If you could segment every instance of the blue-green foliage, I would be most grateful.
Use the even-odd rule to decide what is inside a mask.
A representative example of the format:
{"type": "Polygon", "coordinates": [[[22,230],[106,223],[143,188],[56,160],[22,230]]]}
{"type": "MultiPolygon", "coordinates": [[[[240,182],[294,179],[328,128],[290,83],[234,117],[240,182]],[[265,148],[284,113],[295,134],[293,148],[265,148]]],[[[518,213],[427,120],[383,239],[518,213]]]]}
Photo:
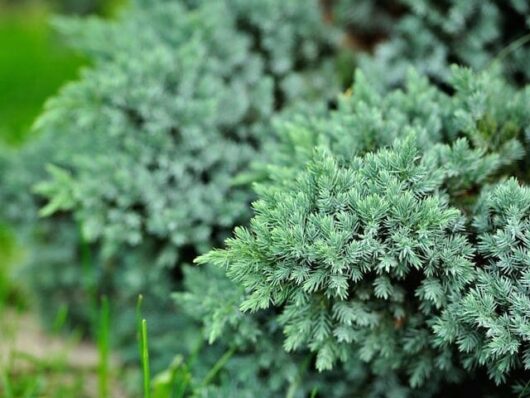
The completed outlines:
{"type": "Polygon", "coordinates": [[[494,380],[510,386],[517,376],[528,377],[528,274],[525,270],[527,191],[512,181],[481,193],[486,184],[495,184],[511,175],[528,182],[530,88],[516,90],[500,77],[519,84],[528,78],[528,51],[521,40],[506,48],[527,31],[528,5],[523,1],[322,1],[331,8],[320,9],[318,0],[137,0],[116,21],[61,19],[55,23],[73,45],[92,58],[92,66],[51,100],[35,126],[41,137],[18,154],[0,159],[2,217],[16,223],[30,251],[25,271],[49,321],[66,303],[72,325],[90,329],[100,292],[110,297],[115,342],[126,347],[124,358],[135,360],[134,305],[139,292],[145,297],[155,369],[167,363],[176,352],[188,355],[192,390],[196,396],[298,396],[426,397],[444,393],[448,382],[464,382],[485,367],[494,380]],[[346,77],[337,75],[337,48],[342,31],[347,43],[361,49],[375,46],[375,56],[357,54],[360,66],[353,88],[329,103],[346,77]],[[222,242],[236,225],[242,225],[225,248],[199,257],[208,266],[193,269],[185,265],[222,242]],[[486,67],[502,49],[497,67],[478,74],[470,70],[486,67]],[[244,183],[258,176],[263,178],[255,193],[244,183]],[[176,312],[169,293],[178,289],[176,312]],[[449,70],[453,61],[472,67],[449,70]],[[257,196],[252,222],[250,202],[257,196]],[[259,174],[248,167],[257,163],[259,174]],[[196,343],[204,337],[211,345],[196,343]]]}
{"type": "MultiPolygon", "coordinates": [[[[85,298],[80,292],[73,294],[72,286],[79,287],[82,273],[76,271],[76,266],[80,267],[79,238],[75,225],[71,220],[59,216],[53,220],[44,220],[37,222],[39,208],[44,202],[31,195],[32,186],[40,178],[45,178],[44,162],[53,156],[54,148],[61,148],[61,143],[42,140],[19,151],[6,151],[2,153],[3,162],[0,168],[0,200],[2,204],[0,212],[0,219],[17,227],[15,232],[23,251],[23,273],[30,285],[35,296],[50,299],[59,296],[71,305],[70,311],[74,320],[86,326],[88,310],[85,298]],[[33,285],[31,280],[38,280],[38,285],[33,285]],[[80,300],[76,299],[76,294],[80,300]]],[[[52,323],[59,309],[59,301],[53,306],[45,305],[46,300],[37,300],[48,322],[52,323]]]]}
{"type": "Polygon", "coordinates": [[[420,160],[414,145],[408,141],[393,148],[351,159],[347,167],[342,168],[327,153],[317,153],[304,172],[296,180],[258,189],[260,200],[254,203],[255,214],[249,229],[236,229],[235,239],[227,240],[227,250],[212,252],[199,261],[227,267],[227,275],[245,288],[248,293],[241,305],[244,311],[256,311],[274,306],[283,308],[279,317],[286,336],[284,346],[289,352],[301,347],[308,347],[317,353],[316,367],[320,370],[331,369],[336,359],[347,359],[351,354],[372,362],[379,373],[387,369],[406,369],[413,386],[421,384],[438,368],[446,370],[452,366],[448,352],[426,355],[431,348],[426,318],[448,305],[446,300],[463,289],[473,276],[470,258],[473,252],[465,237],[459,234],[463,220],[459,211],[448,207],[444,200],[435,194],[444,176],[420,160]],[[411,302],[405,298],[409,294],[417,298],[411,302]]]}
{"type": "MultiPolygon", "coordinates": [[[[257,156],[256,150],[267,137],[267,121],[283,102],[309,96],[314,82],[301,71],[291,70],[291,64],[283,65],[283,59],[295,60],[300,48],[307,44],[315,50],[307,56],[301,51],[301,60],[311,70],[312,61],[318,54],[318,22],[318,9],[313,10],[313,20],[298,21],[294,12],[293,24],[305,22],[306,38],[295,41],[280,55],[263,54],[251,34],[237,28],[238,11],[251,28],[253,23],[244,6],[219,3],[200,6],[189,11],[176,2],[161,2],[137,8],[115,23],[92,20],[80,23],[73,21],[61,23],[63,29],[94,57],[96,67],[85,72],[81,80],[64,88],[58,97],[49,102],[47,110],[38,122],[39,129],[49,131],[64,131],[73,137],[91,134],[91,147],[60,165],[71,173],[72,177],[63,176],[41,186],[41,191],[53,198],[47,210],[70,209],[82,222],[84,236],[91,241],[100,240],[112,252],[123,243],[136,246],[149,237],[161,242],[160,262],[169,266],[184,257],[179,250],[186,247],[199,253],[211,246],[227,227],[244,221],[248,215],[249,192],[232,184],[232,178],[257,156]],[[298,85],[285,83],[299,79],[298,85]],[[142,34],[136,35],[141,26],[142,34]]],[[[274,11],[279,2],[264,3],[265,9],[274,11]]],[[[322,74],[321,64],[314,67],[322,74]]]]}
{"type": "Polygon", "coordinates": [[[397,138],[411,132],[415,134],[418,147],[424,152],[429,152],[433,162],[446,171],[448,177],[444,187],[451,191],[454,199],[458,199],[503,172],[509,171],[523,176],[527,173],[525,161],[521,161],[529,151],[527,142],[529,133],[530,115],[527,109],[530,98],[530,89],[516,90],[505,82],[495,70],[477,74],[466,68],[454,67],[449,80],[454,93],[450,95],[428,82],[426,78],[409,69],[403,88],[383,94],[377,89],[377,85],[362,73],[357,71],[353,88],[339,97],[337,110],[312,109],[282,118],[276,124],[278,142],[268,148],[269,172],[292,174],[305,164],[316,144],[326,146],[334,153],[340,163],[347,163],[352,157],[390,145],[397,138]]]}
{"type": "Polygon", "coordinates": [[[347,27],[352,41],[375,47],[374,56],[362,56],[360,61],[364,70],[375,75],[380,85],[392,85],[399,84],[405,75],[407,69],[411,64],[424,73],[438,80],[445,81],[449,75],[449,64],[454,63],[468,66],[476,70],[482,70],[497,60],[500,63],[505,74],[518,83],[526,82],[530,77],[529,70],[530,46],[528,46],[530,22],[530,4],[525,0],[403,0],[395,1],[337,0],[336,5],[335,19],[347,27]]]}
{"type": "MultiPolygon", "coordinates": [[[[146,317],[152,324],[151,333],[154,339],[152,346],[155,357],[154,366],[158,368],[165,366],[175,353],[168,351],[168,347],[184,350],[185,346],[196,339],[186,340],[186,334],[182,334],[180,342],[176,342],[167,332],[182,326],[182,316],[166,316],[175,310],[168,297],[174,287],[166,271],[153,272],[151,256],[154,248],[146,246],[143,251],[136,250],[129,253],[122,252],[119,257],[103,256],[97,245],[91,244],[81,235],[79,223],[63,212],[48,218],[39,217],[39,209],[46,203],[37,196],[31,194],[37,181],[46,178],[45,163],[51,159],[60,159],[62,155],[68,156],[70,150],[74,151],[75,145],[59,134],[53,142],[45,135],[29,144],[20,151],[2,152],[2,158],[0,198],[2,202],[1,218],[16,226],[16,234],[20,244],[24,249],[19,272],[46,323],[51,327],[61,312],[67,315],[67,326],[86,334],[92,333],[100,294],[106,294],[112,297],[113,334],[112,339],[116,345],[128,348],[122,352],[125,361],[135,361],[134,306],[138,294],[147,292],[145,306],[148,313],[146,317]]],[[[189,330],[193,331],[191,324],[189,330]]]]}
{"type": "Polygon", "coordinates": [[[525,186],[521,186],[514,178],[485,190],[479,199],[476,207],[473,225],[478,237],[478,253],[482,261],[472,288],[460,299],[451,304],[435,327],[436,332],[444,342],[456,345],[462,353],[464,366],[469,369],[479,366],[486,366],[490,375],[498,384],[505,382],[510,372],[521,369],[530,370],[530,270],[529,266],[530,226],[530,190],[525,186]]]}
{"type": "MultiPolygon", "coordinates": [[[[525,360],[523,337],[518,337],[519,351],[510,351],[510,368],[479,351],[493,335],[488,331],[476,331],[476,314],[466,315],[459,306],[467,302],[465,297],[484,283],[485,247],[484,227],[470,228],[472,211],[483,186],[514,174],[526,180],[529,89],[515,90],[493,71],[477,74],[465,68],[455,68],[450,79],[452,94],[438,88],[413,71],[409,73],[403,90],[395,90],[384,95],[360,72],[352,89],[339,98],[337,110],[311,108],[280,118],[275,127],[279,142],[267,147],[267,165],[258,167],[265,177],[256,189],[259,200],[254,203],[254,215],[249,227],[236,229],[234,237],[226,241],[226,248],[199,257],[198,262],[220,266],[239,290],[227,287],[222,291],[230,291],[230,306],[223,306],[227,293],[201,303],[202,294],[191,289],[178,301],[193,304],[192,310],[202,314],[207,337],[227,336],[227,330],[247,318],[267,319],[283,329],[285,350],[314,353],[317,369],[347,374],[336,359],[365,362],[363,376],[350,386],[349,394],[368,395],[367,388],[397,376],[395,380],[373,396],[427,396],[450,393],[451,383],[462,383],[454,389],[467,389],[475,371],[488,367],[493,380],[501,373],[508,388],[516,382],[525,360]],[[448,316],[454,317],[445,342],[440,324],[448,316]],[[458,342],[468,345],[468,352],[460,352],[458,342]],[[466,335],[467,327],[482,338],[466,335]]],[[[503,397],[507,390],[489,390],[488,379],[480,379],[483,390],[503,397]]],[[[526,196],[526,191],[509,200],[506,210],[516,211],[512,203],[526,196]]],[[[519,313],[520,335],[529,321],[519,313]]],[[[497,289],[497,279],[490,276],[487,289],[497,289]]],[[[241,339],[250,332],[241,326],[236,333],[241,339]]],[[[505,241],[505,250],[520,252],[519,244],[510,247],[505,241]]],[[[523,301],[528,292],[519,294],[518,299],[523,301]]]]}
{"type": "Polygon", "coordinates": [[[353,396],[394,398],[399,397],[430,397],[437,386],[435,382],[419,391],[412,391],[401,381],[396,371],[387,371],[379,378],[370,378],[370,373],[364,363],[354,356],[349,357],[344,363],[337,364],[332,371],[319,372],[314,368],[315,355],[305,348],[287,354],[283,347],[282,326],[274,315],[275,310],[261,311],[250,316],[242,312],[239,307],[245,293],[241,286],[228,278],[222,269],[209,265],[199,269],[185,268],[185,291],[174,295],[178,302],[180,311],[186,311],[198,321],[205,322],[203,330],[204,337],[211,345],[201,347],[196,358],[190,359],[193,366],[191,391],[197,396],[231,397],[235,396],[248,397],[264,396],[269,397],[304,397],[311,396],[342,397],[353,396]],[[223,354],[230,353],[230,359],[219,371],[217,376],[204,385],[205,376],[223,354]]]}

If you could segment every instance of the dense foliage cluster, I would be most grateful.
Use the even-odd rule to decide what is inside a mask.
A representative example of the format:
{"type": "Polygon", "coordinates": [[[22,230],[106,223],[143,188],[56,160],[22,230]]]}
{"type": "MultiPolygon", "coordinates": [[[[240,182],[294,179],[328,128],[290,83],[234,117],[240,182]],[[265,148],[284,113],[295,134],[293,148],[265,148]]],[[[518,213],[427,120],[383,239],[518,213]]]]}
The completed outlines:
{"type": "Polygon", "coordinates": [[[429,171],[429,165],[419,161],[415,147],[406,142],[390,150],[384,150],[351,160],[346,168],[339,167],[334,159],[327,154],[317,153],[306,169],[293,183],[259,189],[260,200],[254,204],[255,214],[249,230],[237,229],[235,239],[227,241],[227,250],[206,255],[200,260],[223,266],[229,264],[227,275],[246,289],[250,294],[241,304],[241,309],[254,311],[274,305],[283,308],[280,318],[286,337],[285,346],[288,352],[304,345],[317,352],[316,367],[320,370],[331,369],[336,358],[348,358],[354,345],[360,359],[374,362],[378,368],[407,368],[413,386],[421,383],[438,366],[443,369],[449,367],[447,354],[427,355],[429,348],[428,331],[425,319],[447,304],[447,299],[459,293],[472,278],[471,247],[458,232],[462,227],[462,217],[458,210],[450,208],[441,198],[433,195],[441,184],[441,174],[429,171]]]}
{"type": "Polygon", "coordinates": [[[464,199],[478,187],[507,171],[526,178],[527,129],[530,119],[528,109],[529,89],[517,90],[506,83],[495,70],[477,74],[466,68],[453,68],[449,81],[452,94],[448,94],[430,83],[426,78],[410,69],[404,82],[404,88],[382,93],[377,89],[377,85],[360,72],[356,72],[354,88],[339,97],[336,110],[306,111],[277,120],[276,127],[277,141],[267,149],[269,162],[266,168],[259,167],[266,176],[271,171],[288,175],[298,172],[309,158],[315,146],[324,146],[330,149],[341,164],[347,163],[354,157],[392,144],[394,140],[410,133],[415,134],[417,146],[424,152],[428,151],[434,163],[446,170],[447,180],[444,184],[445,188],[451,191],[453,200],[464,199]]]}
{"type": "Polygon", "coordinates": [[[365,71],[372,73],[379,79],[379,84],[390,85],[399,84],[411,64],[424,73],[440,81],[446,80],[449,75],[449,64],[456,63],[481,70],[496,62],[500,63],[507,76],[520,83],[529,80],[528,64],[530,49],[524,45],[530,38],[528,34],[530,26],[530,4],[523,0],[469,0],[465,1],[451,0],[428,0],[424,1],[408,0],[389,1],[385,0],[372,1],[368,0],[329,0],[333,17],[341,24],[347,27],[349,43],[356,47],[367,45],[375,49],[375,56],[361,56],[361,63],[365,71]]]}
{"type": "Polygon", "coordinates": [[[528,187],[520,186],[516,180],[511,179],[483,192],[477,204],[473,225],[478,236],[478,253],[483,262],[472,288],[461,299],[455,300],[434,329],[446,342],[456,344],[464,356],[464,364],[468,369],[478,365],[487,367],[491,377],[498,383],[504,382],[508,374],[518,369],[530,369],[530,337],[529,333],[530,307],[529,285],[530,281],[530,270],[528,261],[530,194],[528,187]]]}
{"type": "Polygon", "coordinates": [[[189,376],[188,394],[205,397],[434,397],[475,390],[498,397],[530,390],[530,232],[530,160],[530,89],[527,85],[530,51],[525,45],[530,7],[525,1],[299,0],[137,0],[114,21],[95,18],[57,20],[56,26],[75,47],[89,56],[93,64],[49,102],[34,127],[40,136],[17,153],[0,150],[0,217],[14,224],[27,252],[23,270],[49,324],[65,315],[70,325],[91,334],[101,293],[109,297],[113,319],[113,340],[126,360],[136,360],[135,301],[143,293],[155,368],[162,369],[177,353],[187,358],[180,370],[189,376]],[[340,87],[354,76],[351,88],[340,87]]]}
{"type": "MultiPolygon", "coordinates": [[[[92,19],[86,22],[66,21],[61,27],[94,57],[97,68],[86,71],[80,81],[64,88],[58,97],[49,102],[46,112],[38,123],[38,129],[82,136],[90,132],[91,146],[60,165],[73,176],[59,174],[54,182],[43,185],[41,191],[53,199],[46,210],[73,209],[82,223],[84,235],[91,241],[100,239],[112,250],[124,243],[135,246],[149,237],[160,242],[162,263],[171,265],[183,255],[182,251],[202,252],[210,246],[226,228],[245,220],[250,193],[233,185],[232,178],[257,156],[256,150],[267,137],[267,121],[286,100],[310,96],[313,88],[322,96],[323,89],[311,87],[319,82],[293,68],[292,62],[307,66],[308,74],[314,69],[324,79],[323,65],[312,66],[320,48],[325,42],[318,30],[318,9],[308,16],[306,7],[299,6],[292,11],[292,23],[285,24],[289,40],[278,39],[259,48],[260,26],[255,27],[244,3],[198,5],[190,12],[176,2],[153,2],[125,15],[117,24],[92,19]],[[250,26],[237,29],[239,13],[250,26]],[[291,25],[305,31],[306,36],[300,37],[291,25]],[[140,26],[143,30],[142,35],[131,41],[140,26]],[[257,29],[257,39],[252,34],[252,29],[257,29]],[[296,18],[305,22],[298,27],[296,18]],[[279,43],[287,47],[282,52],[279,43]]],[[[264,12],[283,12],[280,2],[270,2],[264,12]]]]}
{"type": "MultiPolygon", "coordinates": [[[[430,396],[457,382],[466,389],[471,380],[461,371],[487,367],[494,383],[512,386],[529,375],[526,356],[528,316],[525,305],[528,297],[523,273],[518,284],[508,281],[516,275],[489,265],[492,256],[505,266],[525,263],[524,252],[519,243],[523,243],[526,230],[522,221],[527,191],[512,181],[510,192],[501,181],[499,188],[488,188],[479,196],[484,184],[495,183],[510,174],[526,179],[526,144],[529,90],[514,90],[493,72],[476,74],[466,69],[454,68],[451,79],[453,94],[449,95],[415,73],[409,73],[404,89],[382,95],[359,73],[352,91],[340,98],[337,110],[301,113],[278,122],[279,143],[270,148],[267,167],[261,169],[267,177],[256,189],[259,199],[253,205],[255,214],[248,228],[236,229],[234,238],[228,240],[226,249],[214,250],[197,261],[222,267],[235,285],[243,289],[232,317],[247,312],[249,317],[271,317],[284,331],[284,349],[315,352],[315,366],[320,369],[341,368],[333,361],[359,359],[367,363],[368,372],[387,379],[391,373],[414,389],[409,390],[398,382],[388,384],[385,393],[430,396]],[[507,224],[507,211],[511,217],[510,232],[497,230],[507,224]],[[510,301],[519,311],[503,309],[510,301]]],[[[212,338],[223,334],[218,330],[232,319],[217,306],[206,309],[205,328],[212,338]]],[[[352,392],[366,391],[361,388],[352,387],[352,392]]]]}

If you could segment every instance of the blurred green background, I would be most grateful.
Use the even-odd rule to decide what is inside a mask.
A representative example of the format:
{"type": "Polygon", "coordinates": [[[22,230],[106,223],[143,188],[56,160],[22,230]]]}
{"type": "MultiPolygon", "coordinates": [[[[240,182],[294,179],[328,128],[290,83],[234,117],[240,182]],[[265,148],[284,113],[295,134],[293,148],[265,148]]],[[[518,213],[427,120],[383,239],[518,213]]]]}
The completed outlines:
{"type": "Polygon", "coordinates": [[[57,14],[97,14],[109,17],[123,4],[123,0],[0,0],[0,144],[19,146],[30,134],[31,124],[40,111],[46,99],[55,93],[61,85],[75,77],[79,69],[85,62],[83,58],[65,47],[50,25],[50,16],[57,14]]]}

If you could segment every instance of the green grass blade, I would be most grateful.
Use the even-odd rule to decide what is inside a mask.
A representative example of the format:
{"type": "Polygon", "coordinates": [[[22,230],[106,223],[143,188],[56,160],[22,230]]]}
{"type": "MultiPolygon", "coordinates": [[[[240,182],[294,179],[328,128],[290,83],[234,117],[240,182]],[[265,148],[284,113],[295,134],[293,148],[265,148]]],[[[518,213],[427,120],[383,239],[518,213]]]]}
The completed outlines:
{"type": "Polygon", "coordinates": [[[52,329],[53,333],[59,333],[64,327],[65,326],[68,319],[69,309],[68,304],[64,303],[63,303],[58,310],[53,322],[52,329]]]}
{"type": "Polygon", "coordinates": [[[521,390],[521,391],[518,396],[518,398],[523,398],[530,397],[530,381],[528,381],[521,390]]]}
{"type": "Polygon", "coordinates": [[[207,386],[214,378],[220,371],[236,351],[235,348],[231,348],[219,359],[209,371],[202,383],[202,386],[207,386]]]}
{"type": "Polygon", "coordinates": [[[109,335],[110,311],[107,297],[102,296],[99,314],[98,335],[98,348],[99,356],[98,371],[99,393],[99,398],[108,398],[109,396],[109,335]]]}
{"type": "Polygon", "coordinates": [[[3,386],[2,390],[5,397],[8,398],[14,398],[11,385],[9,381],[9,375],[7,374],[7,370],[3,370],[0,375],[1,379],[1,383],[3,386]]]}
{"type": "Polygon", "coordinates": [[[142,313],[143,296],[139,294],[136,309],[136,316],[138,335],[138,346],[143,376],[143,384],[144,398],[151,398],[151,379],[149,359],[148,342],[147,321],[143,318],[142,313]]]}
{"type": "Polygon", "coordinates": [[[79,245],[81,258],[82,273],[82,285],[89,298],[90,305],[89,306],[91,326],[91,330],[94,334],[97,333],[98,324],[99,300],[95,263],[93,262],[91,250],[89,242],[84,238],[82,230],[83,223],[79,221],[78,226],[79,245]]]}
{"type": "Polygon", "coordinates": [[[150,398],[151,394],[151,380],[149,360],[148,344],[147,329],[147,321],[144,319],[142,319],[141,326],[142,355],[143,382],[144,388],[144,398],[150,398]]]}

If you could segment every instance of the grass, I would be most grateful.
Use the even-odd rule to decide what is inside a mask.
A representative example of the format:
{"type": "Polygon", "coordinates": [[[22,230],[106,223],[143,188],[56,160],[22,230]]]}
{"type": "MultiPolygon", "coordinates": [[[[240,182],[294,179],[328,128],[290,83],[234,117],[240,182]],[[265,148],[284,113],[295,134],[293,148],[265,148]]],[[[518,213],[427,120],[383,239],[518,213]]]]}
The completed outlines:
{"type": "MultiPolygon", "coordinates": [[[[8,398],[28,397],[67,398],[73,397],[84,398],[109,398],[126,397],[119,385],[124,374],[117,371],[116,360],[112,361],[111,328],[111,307],[107,297],[101,297],[99,304],[97,325],[94,326],[97,338],[95,347],[79,340],[79,336],[73,335],[66,336],[56,329],[56,334],[49,335],[36,328],[37,322],[28,317],[28,313],[21,313],[12,309],[7,310],[8,315],[0,318],[0,329],[4,333],[0,342],[0,396],[8,398]],[[79,359],[87,355],[86,349],[93,356],[86,360],[79,359]]],[[[137,307],[137,323],[139,358],[138,368],[141,374],[141,384],[130,397],[142,396],[144,398],[183,398],[190,395],[193,390],[192,376],[187,364],[181,356],[176,356],[172,364],[164,371],[152,378],[150,363],[148,331],[147,322],[142,313],[143,296],[139,296],[137,307]]],[[[228,350],[214,365],[200,385],[207,384],[211,382],[233,354],[234,350],[228,350]]],[[[61,312],[56,326],[64,325],[67,312],[61,312]]]]}
{"type": "MultiPolygon", "coordinates": [[[[97,338],[95,345],[80,340],[79,335],[51,334],[43,332],[38,323],[28,312],[22,313],[8,307],[0,321],[2,336],[0,340],[0,397],[13,398],[27,397],[32,398],[40,397],[55,398],[124,398],[128,396],[120,386],[124,376],[116,359],[112,355],[110,334],[111,314],[109,302],[106,297],[102,297],[99,306],[99,318],[96,326],[97,338]]],[[[144,333],[145,351],[147,354],[147,343],[146,330],[144,321],[144,333]]]]}
{"type": "Polygon", "coordinates": [[[98,368],[99,394],[100,398],[109,398],[109,366],[110,344],[109,345],[110,313],[108,300],[104,295],[101,299],[100,311],[99,311],[98,340],[99,363],[98,368]]]}
{"type": "Polygon", "coordinates": [[[147,334],[147,323],[146,319],[142,319],[141,324],[141,339],[142,345],[141,359],[142,365],[143,382],[144,392],[144,398],[151,398],[151,377],[149,361],[148,341],[147,334]]]}
{"type": "Polygon", "coordinates": [[[72,362],[73,358],[79,360],[79,357],[87,353],[76,348],[79,343],[75,338],[63,339],[54,338],[46,335],[37,327],[37,322],[26,314],[11,309],[7,309],[0,321],[0,327],[2,331],[2,340],[0,344],[0,396],[17,398],[22,397],[34,398],[39,397],[60,398],[77,397],[81,398],[96,397],[91,392],[91,386],[95,385],[95,365],[88,361],[85,366],[72,362]]]}
{"type": "Polygon", "coordinates": [[[142,369],[143,383],[143,394],[144,398],[150,398],[151,394],[151,378],[149,360],[148,340],[147,327],[147,321],[143,317],[142,312],[143,296],[139,295],[136,308],[137,328],[138,332],[139,350],[139,355],[142,369]]]}
{"type": "Polygon", "coordinates": [[[21,254],[14,237],[10,230],[7,226],[0,223],[0,314],[2,313],[2,309],[6,304],[17,305],[21,300],[21,298],[13,284],[11,278],[11,270],[14,264],[21,254]]]}
{"type": "MultiPolygon", "coordinates": [[[[80,341],[80,335],[75,333],[65,334],[64,329],[69,315],[67,306],[62,307],[58,312],[50,333],[45,333],[29,311],[30,307],[20,304],[23,293],[14,283],[10,271],[13,265],[21,255],[14,238],[7,226],[1,226],[0,231],[0,329],[1,333],[0,346],[0,397],[13,398],[27,397],[68,398],[74,397],[85,398],[95,398],[124,397],[121,389],[117,388],[119,375],[111,360],[110,326],[111,316],[109,301],[103,296],[97,303],[96,316],[93,320],[93,328],[97,337],[96,346],[80,341]]],[[[85,248],[87,252],[85,266],[90,267],[89,249],[85,248]]]]}
{"type": "MultiPolygon", "coordinates": [[[[147,321],[143,317],[142,312],[143,296],[139,295],[136,308],[139,358],[142,371],[142,384],[143,398],[183,398],[190,395],[190,386],[192,382],[192,377],[187,365],[182,356],[177,355],[170,366],[164,371],[152,378],[150,367],[147,321]]],[[[222,358],[210,372],[215,375],[233,353],[222,358]],[[224,361],[221,365],[220,361],[224,361]]]]}

